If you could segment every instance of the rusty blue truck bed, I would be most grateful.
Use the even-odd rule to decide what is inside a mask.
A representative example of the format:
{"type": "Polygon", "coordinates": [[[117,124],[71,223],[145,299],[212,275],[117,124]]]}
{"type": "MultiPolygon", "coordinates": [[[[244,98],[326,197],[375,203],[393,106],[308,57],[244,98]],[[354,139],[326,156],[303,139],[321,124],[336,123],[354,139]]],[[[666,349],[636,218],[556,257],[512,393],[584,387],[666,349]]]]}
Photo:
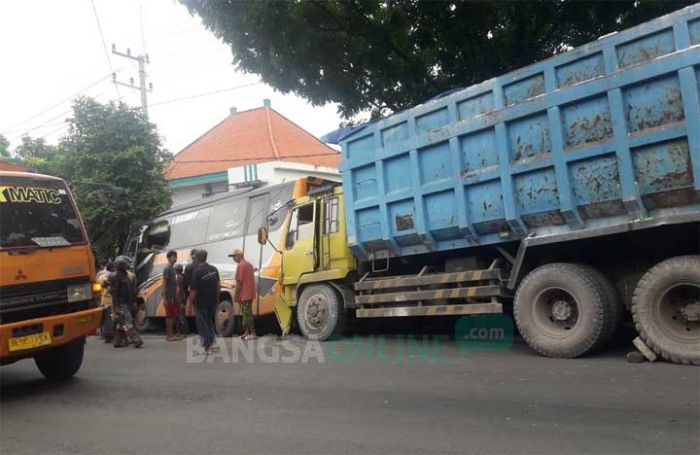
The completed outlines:
{"type": "Polygon", "coordinates": [[[341,139],[343,188],[345,193],[348,237],[354,252],[362,258],[418,254],[576,232],[605,232],[606,227],[649,223],[700,214],[700,5],[695,5],[622,32],[610,35],[571,51],[371,123],[341,139]]]}

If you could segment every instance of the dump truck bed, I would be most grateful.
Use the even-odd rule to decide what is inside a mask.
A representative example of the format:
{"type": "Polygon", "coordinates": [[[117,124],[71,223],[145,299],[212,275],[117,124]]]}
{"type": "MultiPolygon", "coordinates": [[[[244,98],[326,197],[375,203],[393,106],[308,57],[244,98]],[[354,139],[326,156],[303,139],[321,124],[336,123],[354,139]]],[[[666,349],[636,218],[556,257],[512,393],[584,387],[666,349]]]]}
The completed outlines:
{"type": "Polygon", "coordinates": [[[647,225],[700,214],[700,5],[693,6],[603,38],[563,54],[420,105],[362,127],[341,140],[343,185],[346,198],[347,229],[350,245],[360,258],[408,255],[514,241],[530,236],[546,236],[584,231],[605,232],[605,228],[640,223],[647,225]]]}

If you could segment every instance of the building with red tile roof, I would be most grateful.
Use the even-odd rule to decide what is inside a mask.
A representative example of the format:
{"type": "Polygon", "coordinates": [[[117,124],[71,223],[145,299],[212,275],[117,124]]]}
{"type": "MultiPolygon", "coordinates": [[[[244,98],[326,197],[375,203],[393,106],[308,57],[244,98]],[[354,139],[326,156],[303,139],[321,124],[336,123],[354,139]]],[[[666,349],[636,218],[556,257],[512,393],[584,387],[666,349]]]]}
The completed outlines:
{"type": "Polygon", "coordinates": [[[272,109],[266,99],[264,107],[238,112],[233,109],[230,115],[190,144],[177,154],[166,170],[166,176],[173,193],[173,206],[212,194],[228,190],[228,169],[259,163],[278,161],[308,164],[330,168],[337,168],[340,158],[340,154],[320,141],[304,129],[272,109]]]}

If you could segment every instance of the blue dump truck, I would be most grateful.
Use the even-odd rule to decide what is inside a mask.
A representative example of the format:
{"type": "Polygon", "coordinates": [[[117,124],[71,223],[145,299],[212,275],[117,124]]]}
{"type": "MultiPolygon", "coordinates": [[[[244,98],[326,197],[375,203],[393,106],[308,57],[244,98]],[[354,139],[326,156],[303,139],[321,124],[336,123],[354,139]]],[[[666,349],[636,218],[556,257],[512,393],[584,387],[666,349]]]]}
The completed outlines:
{"type": "MultiPolygon", "coordinates": [[[[358,128],[340,138],[342,186],[322,185],[291,205],[286,239],[282,250],[282,291],[276,311],[284,330],[289,328],[294,312],[300,329],[306,336],[325,339],[342,330],[349,315],[357,317],[433,316],[512,312],[520,334],[535,351],[551,357],[577,357],[601,349],[611,337],[629,309],[641,338],[658,354],[674,362],[700,365],[700,5],[695,5],[483,83],[460,90],[358,128]]],[[[263,228],[259,240],[266,242],[263,228]]]]}

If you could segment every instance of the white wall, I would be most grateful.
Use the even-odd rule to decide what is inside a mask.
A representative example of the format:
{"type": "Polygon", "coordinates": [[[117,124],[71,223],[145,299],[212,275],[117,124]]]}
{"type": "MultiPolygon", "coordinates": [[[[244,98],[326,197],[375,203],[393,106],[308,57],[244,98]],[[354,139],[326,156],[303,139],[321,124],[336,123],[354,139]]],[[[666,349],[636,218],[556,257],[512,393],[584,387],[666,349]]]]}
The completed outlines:
{"type": "MultiPolygon", "coordinates": [[[[336,168],[297,163],[278,161],[257,164],[256,179],[270,185],[282,183],[294,180],[303,177],[312,176],[340,182],[341,176],[336,168]]],[[[229,184],[232,185],[245,182],[250,180],[250,178],[246,179],[246,172],[249,176],[252,174],[249,165],[247,172],[244,167],[228,168],[228,176],[229,184]]]]}
{"type": "MultiPolygon", "coordinates": [[[[172,207],[197,200],[202,198],[206,190],[206,184],[202,183],[189,186],[175,187],[171,188],[172,207]]],[[[228,191],[228,182],[214,182],[210,183],[213,193],[218,193],[228,191]]]]}

